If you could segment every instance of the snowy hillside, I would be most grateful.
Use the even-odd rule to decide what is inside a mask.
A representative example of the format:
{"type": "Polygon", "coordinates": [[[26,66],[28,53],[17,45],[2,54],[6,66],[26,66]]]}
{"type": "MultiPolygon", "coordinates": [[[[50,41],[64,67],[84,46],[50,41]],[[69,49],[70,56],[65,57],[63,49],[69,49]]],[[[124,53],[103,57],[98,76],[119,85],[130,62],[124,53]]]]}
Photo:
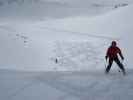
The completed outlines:
{"type": "Polygon", "coordinates": [[[43,0],[0,0],[0,18],[4,20],[10,19],[27,20],[44,20],[56,18],[62,18],[76,16],[92,16],[100,14],[107,12],[116,8],[122,7],[132,3],[132,0],[123,0],[125,1],[117,0],[119,1],[113,0],[85,0],[82,2],[80,2],[80,0],[43,0]]]}
{"type": "Polygon", "coordinates": [[[82,0],[0,0],[0,69],[0,100],[132,100],[133,96],[133,78],[132,80],[133,72],[132,62],[133,56],[132,52],[133,50],[132,40],[133,24],[133,15],[130,11],[133,9],[132,0],[86,0],[83,2],[79,2],[82,0]],[[104,58],[105,56],[106,50],[112,40],[116,40],[118,44],[122,49],[125,59],[123,63],[127,71],[127,75],[123,76],[121,72],[115,64],[112,67],[110,74],[106,75],[104,73],[106,63],[104,58]]]}
{"type": "MultiPolygon", "coordinates": [[[[108,46],[112,39],[113,40],[117,40],[119,45],[123,48],[123,52],[128,63],[127,67],[132,67],[132,61],[133,57],[131,51],[132,53],[133,48],[131,43],[132,41],[132,27],[133,23],[132,19],[133,15],[129,10],[133,8],[132,4],[131,6],[119,9],[110,13],[106,14],[91,18],[85,17],[76,17],[63,19],[49,22],[50,21],[42,23],[44,29],[52,30],[52,31],[69,33],[86,37],[88,41],[91,41],[90,38],[97,39],[102,42],[98,42],[98,44],[94,39],[93,42],[96,42],[92,44],[95,45],[99,45],[99,47],[95,48],[93,48],[93,50],[97,49],[97,50],[101,47],[106,46],[104,47],[108,46]],[[104,42],[101,44],[99,43],[104,42]]],[[[104,51],[103,47],[102,50],[104,51]]],[[[100,52],[99,54],[101,54],[100,52]]]]}
{"type": "Polygon", "coordinates": [[[29,21],[2,21],[0,26],[1,36],[0,43],[2,47],[0,54],[1,64],[0,68],[9,68],[31,70],[51,70],[55,69],[60,70],[71,70],[92,69],[94,66],[98,68],[103,68],[104,64],[105,49],[109,46],[110,42],[115,39],[119,41],[119,44],[122,48],[126,59],[125,63],[128,64],[127,67],[132,67],[132,45],[128,43],[132,42],[132,27],[133,23],[132,20],[133,14],[129,10],[133,8],[132,4],[131,6],[123,8],[118,9],[107,14],[106,14],[91,18],[85,17],[74,17],[54,20],[42,21],[37,21],[33,22],[29,21]],[[58,64],[55,63],[55,59],[59,59],[58,64]],[[99,64],[99,66],[95,65],[99,64]]]}

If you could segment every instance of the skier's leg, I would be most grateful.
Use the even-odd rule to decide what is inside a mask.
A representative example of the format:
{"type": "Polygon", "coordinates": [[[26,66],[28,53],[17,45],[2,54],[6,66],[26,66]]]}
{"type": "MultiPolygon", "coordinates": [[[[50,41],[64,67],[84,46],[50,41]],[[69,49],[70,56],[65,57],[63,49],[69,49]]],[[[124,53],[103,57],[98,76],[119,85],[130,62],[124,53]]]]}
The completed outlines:
{"type": "Polygon", "coordinates": [[[113,59],[109,59],[109,63],[106,69],[106,73],[108,73],[110,71],[113,61],[113,59]]]}
{"type": "Polygon", "coordinates": [[[124,65],[122,64],[118,58],[115,58],[115,61],[119,67],[122,71],[124,75],[126,74],[125,71],[124,65]]]}

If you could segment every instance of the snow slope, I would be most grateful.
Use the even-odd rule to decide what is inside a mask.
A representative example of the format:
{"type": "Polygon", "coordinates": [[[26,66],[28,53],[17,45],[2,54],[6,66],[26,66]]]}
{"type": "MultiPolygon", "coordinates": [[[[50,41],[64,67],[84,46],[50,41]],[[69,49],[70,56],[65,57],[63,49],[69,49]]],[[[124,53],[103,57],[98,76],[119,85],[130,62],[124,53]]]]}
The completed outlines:
{"type": "Polygon", "coordinates": [[[109,13],[108,13],[91,18],[84,16],[80,16],[76,17],[74,16],[65,17],[62,19],[56,19],[37,21],[17,20],[13,20],[13,18],[7,20],[1,21],[0,26],[0,81],[0,99],[3,100],[45,100],[99,100],[132,100],[133,96],[133,82],[132,75],[133,77],[132,62],[133,56],[132,52],[133,47],[131,43],[132,43],[132,29],[133,23],[132,19],[133,15],[131,11],[133,7],[132,5],[126,7],[118,9],[109,13]],[[118,41],[118,45],[122,46],[122,51],[124,52],[125,60],[124,64],[126,68],[127,75],[123,77],[122,72],[119,73],[117,67],[113,67],[109,75],[105,76],[104,73],[104,65],[105,67],[104,58],[106,49],[114,39],[118,41]]]}
{"type": "Polygon", "coordinates": [[[4,20],[10,19],[21,20],[45,20],[58,18],[62,18],[74,16],[92,16],[104,13],[114,9],[116,5],[117,6],[119,7],[126,6],[131,3],[132,3],[132,0],[123,0],[125,1],[117,0],[97,0],[85,0],[82,2],[80,2],[80,0],[77,1],[73,0],[36,0],[0,0],[0,18],[4,20]]]}
{"type": "MultiPolygon", "coordinates": [[[[133,15],[130,11],[133,7],[132,5],[130,6],[119,9],[115,11],[109,12],[111,13],[106,14],[91,18],[85,17],[80,17],[68,18],[54,21],[48,22],[50,21],[42,23],[43,27],[48,29],[50,30],[52,29],[53,31],[70,33],[78,35],[83,35],[87,37],[89,42],[91,36],[91,38],[93,38],[98,39],[103,42],[104,47],[107,47],[111,41],[112,40],[117,40],[119,45],[122,47],[123,52],[126,59],[127,68],[128,67],[132,67],[132,61],[133,57],[132,53],[133,49],[131,42],[132,44],[132,31],[133,31],[132,27],[133,23],[132,19],[133,15]]],[[[94,42],[93,45],[97,44],[95,40],[94,39],[95,43],[94,42]]],[[[105,48],[104,49],[103,47],[103,51],[105,51],[105,48]]],[[[100,46],[100,42],[99,41],[99,46],[100,46]]],[[[97,50],[99,49],[98,47],[97,50]]],[[[102,54],[104,55],[103,52],[102,54]]]]}
{"type": "Polygon", "coordinates": [[[2,48],[0,53],[1,57],[0,56],[1,62],[1,68],[19,69],[28,70],[66,70],[80,70],[93,69],[94,66],[98,68],[103,68],[104,64],[105,49],[109,46],[111,40],[117,39],[122,48],[124,52],[125,58],[125,62],[127,67],[132,67],[132,45],[128,43],[132,42],[132,24],[133,24],[132,20],[133,14],[129,10],[133,8],[132,4],[131,6],[122,8],[112,12],[92,18],[84,17],[74,17],[54,20],[42,21],[5,21],[1,21],[0,29],[1,37],[0,41],[2,48]],[[55,62],[56,57],[59,60],[57,65],[55,62]]]}

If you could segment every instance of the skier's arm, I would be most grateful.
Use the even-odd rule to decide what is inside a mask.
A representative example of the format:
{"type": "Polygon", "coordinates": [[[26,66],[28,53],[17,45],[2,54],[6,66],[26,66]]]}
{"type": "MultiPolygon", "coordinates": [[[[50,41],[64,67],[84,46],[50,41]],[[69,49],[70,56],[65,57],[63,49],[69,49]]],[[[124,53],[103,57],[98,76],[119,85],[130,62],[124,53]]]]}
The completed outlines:
{"type": "Polygon", "coordinates": [[[122,53],[120,49],[119,50],[119,54],[122,60],[124,60],[123,54],[122,53]]]}

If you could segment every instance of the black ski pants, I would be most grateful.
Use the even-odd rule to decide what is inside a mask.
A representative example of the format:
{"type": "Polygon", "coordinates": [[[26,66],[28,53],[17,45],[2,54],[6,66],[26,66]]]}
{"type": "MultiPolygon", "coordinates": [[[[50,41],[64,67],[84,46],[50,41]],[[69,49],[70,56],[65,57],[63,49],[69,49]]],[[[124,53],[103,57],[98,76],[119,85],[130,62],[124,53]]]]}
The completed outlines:
{"type": "Polygon", "coordinates": [[[123,65],[118,58],[118,57],[114,58],[109,58],[109,63],[106,69],[107,74],[110,70],[113,62],[114,61],[115,61],[119,67],[124,73],[125,71],[125,69],[123,65]]]}

